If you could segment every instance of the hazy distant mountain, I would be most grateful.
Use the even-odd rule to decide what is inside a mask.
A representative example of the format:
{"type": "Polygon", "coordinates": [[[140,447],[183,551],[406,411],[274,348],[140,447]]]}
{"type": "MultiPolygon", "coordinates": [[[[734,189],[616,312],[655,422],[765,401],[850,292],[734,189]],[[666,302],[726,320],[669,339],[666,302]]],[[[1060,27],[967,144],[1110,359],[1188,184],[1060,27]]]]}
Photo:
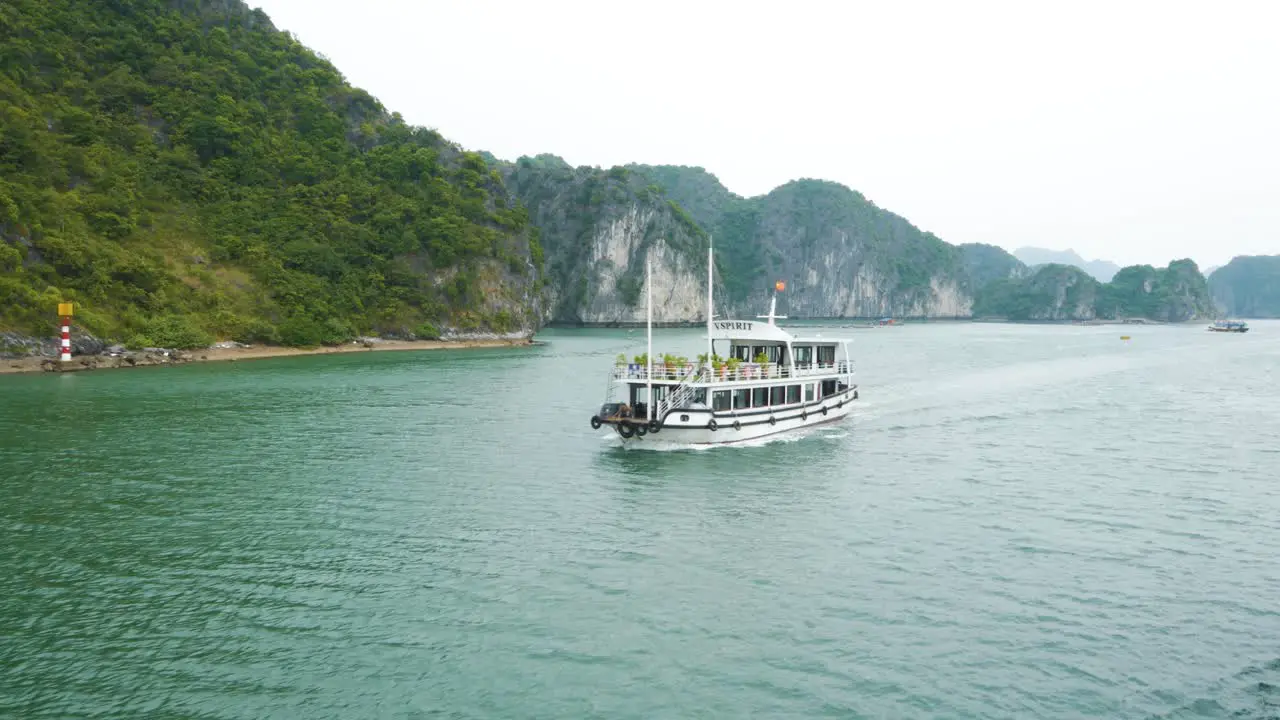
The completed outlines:
{"type": "Polygon", "coordinates": [[[1055,264],[1073,266],[1083,270],[1101,282],[1109,282],[1121,268],[1117,265],[1109,261],[1099,260],[1086,261],[1073,250],[1058,251],[1032,247],[1024,247],[1013,252],[1014,256],[1028,266],[1033,268],[1040,265],[1055,264]]]}
{"type": "Polygon", "coordinates": [[[1209,280],[1209,287],[1215,300],[1229,316],[1255,318],[1280,318],[1280,255],[1274,256],[1237,256],[1226,265],[1214,272],[1209,280]]]}

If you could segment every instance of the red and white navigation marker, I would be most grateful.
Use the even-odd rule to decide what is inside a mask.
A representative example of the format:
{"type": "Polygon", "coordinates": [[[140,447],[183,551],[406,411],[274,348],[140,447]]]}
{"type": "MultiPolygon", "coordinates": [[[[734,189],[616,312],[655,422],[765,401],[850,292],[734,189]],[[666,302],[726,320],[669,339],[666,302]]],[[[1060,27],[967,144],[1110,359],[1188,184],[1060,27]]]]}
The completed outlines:
{"type": "Polygon", "coordinates": [[[58,307],[59,314],[62,318],[61,325],[61,342],[60,361],[67,362],[71,360],[70,324],[73,313],[73,307],[72,303],[60,303],[58,307]]]}

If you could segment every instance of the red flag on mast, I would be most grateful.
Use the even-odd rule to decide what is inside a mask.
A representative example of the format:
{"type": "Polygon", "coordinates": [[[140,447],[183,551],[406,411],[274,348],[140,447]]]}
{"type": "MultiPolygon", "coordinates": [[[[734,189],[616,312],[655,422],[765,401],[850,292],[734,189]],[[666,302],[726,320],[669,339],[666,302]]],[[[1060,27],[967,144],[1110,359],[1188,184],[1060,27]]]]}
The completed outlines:
{"type": "Polygon", "coordinates": [[[785,291],[785,282],[780,280],[775,282],[775,290],[779,292],[785,291]]]}

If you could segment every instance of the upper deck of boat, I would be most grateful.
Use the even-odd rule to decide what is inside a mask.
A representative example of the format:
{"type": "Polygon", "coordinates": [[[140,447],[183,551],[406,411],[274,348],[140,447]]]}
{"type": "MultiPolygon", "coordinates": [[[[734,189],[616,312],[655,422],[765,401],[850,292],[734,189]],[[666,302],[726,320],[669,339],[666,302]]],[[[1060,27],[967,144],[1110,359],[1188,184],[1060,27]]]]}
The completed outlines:
{"type": "Polygon", "coordinates": [[[743,363],[731,370],[726,364],[718,368],[701,363],[689,363],[678,365],[669,365],[658,361],[653,364],[651,376],[647,365],[641,363],[631,363],[615,366],[611,378],[616,381],[638,383],[659,383],[718,384],[807,378],[815,380],[853,373],[853,362],[841,360],[834,363],[814,363],[793,368],[787,365],[778,363],[743,363]]]}
{"type": "Polygon", "coordinates": [[[644,363],[629,363],[616,365],[611,377],[614,381],[634,383],[650,383],[709,384],[755,382],[799,378],[820,379],[853,373],[853,365],[848,355],[848,339],[813,336],[795,336],[773,323],[738,320],[720,320],[712,322],[710,341],[729,341],[728,357],[736,357],[732,369],[725,363],[718,366],[704,362],[689,362],[683,359],[676,363],[669,363],[659,356],[654,356],[652,369],[644,363]],[[757,351],[774,354],[770,362],[751,362],[757,351]],[[836,360],[835,348],[844,346],[844,359],[836,360]],[[808,347],[800,359],[794,353],[808,347]],[[778,362],[784,351],[785,361],[778,362]]]}

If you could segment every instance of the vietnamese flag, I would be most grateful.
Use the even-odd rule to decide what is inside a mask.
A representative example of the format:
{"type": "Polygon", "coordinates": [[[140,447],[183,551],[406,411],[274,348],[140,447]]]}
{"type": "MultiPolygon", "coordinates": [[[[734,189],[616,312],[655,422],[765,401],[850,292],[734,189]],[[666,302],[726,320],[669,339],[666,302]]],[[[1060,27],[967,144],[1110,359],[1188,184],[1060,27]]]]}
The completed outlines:
{"type": "Polygon", "coordinates": [[[785,291],[785,282],[780,280],[775,282],[775,290],[779,292],[785,291]]]}

